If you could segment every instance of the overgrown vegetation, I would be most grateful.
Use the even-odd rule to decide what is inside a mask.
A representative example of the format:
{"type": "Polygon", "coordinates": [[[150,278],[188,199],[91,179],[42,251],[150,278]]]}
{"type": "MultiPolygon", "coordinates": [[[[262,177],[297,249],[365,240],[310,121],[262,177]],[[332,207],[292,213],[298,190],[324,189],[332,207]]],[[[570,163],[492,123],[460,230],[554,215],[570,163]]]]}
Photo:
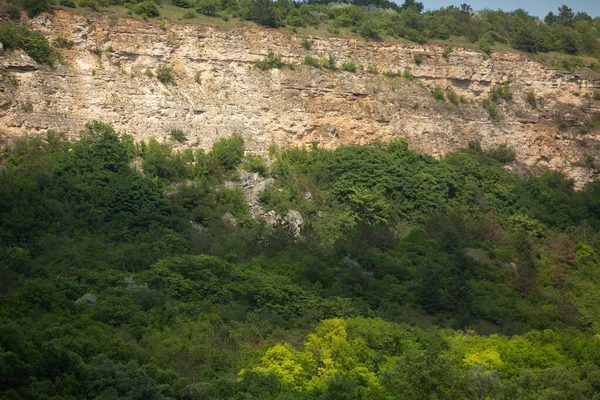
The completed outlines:
{"type": "Polygon", "coordinates": [[[180,143],[182,143],[186,141],[187,140],[185,132],[181,129],[179,128],[175,128],[171,130],[171,138],[176,141],[180,143]]]}
{"type": "MultiPolygon", "coordinates": [[[[171,0],[170,3],[182,9],[182,14],[189,18],[195,18],[194,9],[200,14],[227,19],[234,18],[254,21],[268,27],[318,27],[325,24],[331,33],[349,32],[369,40],[381,40],[387,37],[406,39],[421,44],[431,40],[446,40],[452,38],[463,38],[472,43],[478,43],[480,49],[489,54],[496,44],[531,53],[542,52],[560,52],[571,55],[600,56],[600,31],[597,18],[581,12],[575,13],[567,6],[560,7],[556,13],[551,12],[541,20],[521,9],[510,11],[484,9],[477,12],[467,4],[425,11],[423,3],[407,0],[400,5],[386,0],[369,0],[356,3],[341,3],[331,0],[303,2],[260,0],[233,0],[222,2],[215,0],[171,0]]],[[[158,17],[161,11],[158,5],[165,3],[158,0],[81,0],[78,5],[95,8],[117,5],[124,6],[144,18],[158,17]]],[[[16,17],[20,8],[32,16],[48,10],[52,2],[48,0],[12,0],[11,16],[16,17]]],[[[60,4],[69,7],[76,6],[72,0],[61,0],[60,4]]],[[[566,67],[575,67],[565,58],[566,67]]],[[[309,40],[302,43],[310,51],[309,40]]],[[[442,53],[446,57],[450,53],[442,53]]]]}
{"type": "Polygon", "coordinates": [[[261,157],[244,157],[244,142],[240,134],[222,138],[209,151],[188,149],[178,153],[154,139],[140,143],[102,123],[90,122],[79,140],[71,143],[52,131],[46,139],[25,139],[1,151],[0,190],[0,368],[1,372],[0,398],[15,398],[248,399],[392,399],[401,394],[411,399],[542,398],[586,399],[598,394],[600,297],[600,186],[598,180],[575,192],[572,181],[555,171],[522,178],[502,166],[514,159],[514,151],[505,145],[485,152],[478,141],[439,160],[411,150],[405,140],[328,149],[273,149],[270,174],[261,157]],[[264,210],[298,210],[305,219],[300,233],[284,222],[272,226],[251,217],[242,191],[233,185],[239,166],[276,179],[260,196],[264,210]]]}
{"type": "MultiPolygon", "coordinates": [[[[173,71],[170,66],[166,65],[160,65],[156,70],[156,77],[161,83],[166,84],[173,83],[175,80],[173,73],[173,71]]],[[[146,73],[150,78],[153,75],[146,73]]]]}
{"type": "Polygon", "coordinates": [[[9,50],[16,49],[23,49],[32,59],[41,64],[51,64],[54,58],[54,54],[50,45],[46,37],[39,31],[32,30],[25,26],[17,25],[9,21],[0,24],[0,41],[4,46],[4,48],[9,50]]]}
{"type": "Polygon", "coordinates": [[[355,73],[357,69],[357,67],[355,63],[353,62],[343,62],[340,68],[343,72],[344,71],[355,73]]]}
{"type": "Polygon", "coordinates": [[[432,96],[437,100],[444,101],[445,97],[443,89],[438,85],[436,85],[431,91],[432,96]]]}
{"type": "Polygon", "coordinates": [[[483,102],[483,106],[487,111],[492,120],[498,116],[498,110],[497,106],[500,102],[504,101],[508,101],[512,100],[512,94],[509,88],[509,83],[508,82],[492,87],[488,94],[487,98],[483,102]]]}
{"type": "Polygon", "coordinates": [[[266,57],[255,61],[254,64],[256,67],[262,70],[275,69],[279,69],[283,68],[286,64],[281,61],[281,55],[275,54],[273,50],[269,49],[266,57]]]}
{"type": "Polygon", "coordinates": [[[529,105],[534,109],[538,108],[537,107],[537,99],[534,92],[527,92],[526,95],[526,100],[529,105]]]}

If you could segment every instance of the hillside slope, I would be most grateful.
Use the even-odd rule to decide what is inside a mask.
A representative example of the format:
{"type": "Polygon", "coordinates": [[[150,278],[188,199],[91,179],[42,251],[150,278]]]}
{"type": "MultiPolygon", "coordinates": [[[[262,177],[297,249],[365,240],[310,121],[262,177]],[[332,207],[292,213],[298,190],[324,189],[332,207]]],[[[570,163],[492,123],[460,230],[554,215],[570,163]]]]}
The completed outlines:
{"type": "Polygon", "coordinates": [[[0,68],[13,72],[21,84],[13,88],[6,82],[1,83],[0,142],[10,142],[25,135],[43,135],[49,129],[67,130],[75,138],[87,120],[100,119],[141,139],[152,137],[168,140],[171,130],[177,128],[185,130],[187,141],[180,146],[206,149],[219,138],[238,130],[242,132],[250,152],[265,153],[271,144],[287,146],[317,142],[326,147],[334,147],[342,143],[367,143],[376,139],[407,138],[411,147],[438,157],[478,139],[484,148],[506,143],[516,150],[518,164],[534,171],[549,168],[563,171],[581,186],[597,175],[600,158],[600,129],[581,129],[600,109],[600,101],[592,99],[600,82],[547,68],[541,64],[509,52],[495,52],[491,55],[464,49],[454,49],[448,53],[440,46],[415,46],[340,38],[311,38],[311,50],[306,50],[304,37],[249,26],[227,31],[188,25],[158,26],[137,20],[97,14],[86,17],[58,11],[36,17],[30,23],[54,40],[59,37],[74,41],[72,49],[61,49],[65,63],[54,67],[40,66],[19,51],[0,55],[0,68]],[[493,119],[482,105],[491,89],[507,82],[512,99],[498,101],[498,115],[493,119]],[[317,59],[333,57],[338,68],[345,62],[353,62],[359,67],[355,73],[303,65],[307,54],[317,59]],[[254,66],[254,61],[265,57],[270,49],[296,67],[262,71],[254,66]],[[465,102],[458,105],[435,99],[431,91],[436,85],[464,96],[465,102]],[[174,71],[174,83],[163,84],[155,78],[156,68],[168,64],[174,71]],[[410,69],[413,79],[389,75],[410,69]],[[536,98],[536,109],[525,100],[531,92],[536,98]]]}

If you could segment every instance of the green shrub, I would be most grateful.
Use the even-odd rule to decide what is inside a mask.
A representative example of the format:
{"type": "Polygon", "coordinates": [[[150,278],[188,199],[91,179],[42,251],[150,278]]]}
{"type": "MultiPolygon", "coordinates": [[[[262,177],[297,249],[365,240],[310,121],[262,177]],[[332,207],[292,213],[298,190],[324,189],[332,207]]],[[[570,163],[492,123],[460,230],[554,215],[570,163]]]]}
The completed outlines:
{"type": "Polygon", "coordinates": [[[197,84],[200,85],[201,83],[201,76],[202,72],[201,71],[197,71],[195,75],[195,79],[194,79],[197,84]]]}
{"type": "Polygon", "coordinates": [[[321,62],[320,60],[313,57],[309,54],[308,53],[305,57],[304,64],[312,66],[316,68],[321,68],[322,66],[321,62]]]}
{"type": "Polygon", "coordinates": [[[368,19],[361,24],[358,28],[359,35],[365,39],[370,40],[368,39],[375,40],[381,40],[381,27],[377,22],[372,19],[368,19]]]}
{"type": "Polygon", "coordinates": [[[411,70],[409,69],[405,69],[403,73],[403,78],[407,80],[411,81],[413,80],[413,76],[411,70]]]}
{"type": "Polygon", "coordinates": [[[11,22],[6,22],[0,25],[0,41],[8,50],[20,48],[26,52],[32,59],[41,64],[51,64],[53,59],[53,51],[46,37],[41,32],[30,29],[24,26],[15,25],[11,22]]]}
{"type": "Polygon", "coordinates": [[[96,0],[80,0],[79,2],[79,6],[83,8],[87,8],[85,7],[92,9],[96,11],[98,10],[98,4],[96,0]]]}
{"type": "Polygon", "coordinates": [[[243,164],[243,168],[249,172],[257,173],[261,176],[265,176],[267,172],[267,168],[264,158],[259,155],[250,156],[246,157],[243,164]]]}
{"type": "Polygon", "coordinates": [[[20,8],[15,5],[16,4],[12,4],[8,6],[7,14],[11,20],[15,20],[16,21],[20,20],[21,16],[21,12],[20,8]]]}
{"type": "Polygon", "coordinates": [[[432,94],[435,99],[438,100],[443,101],[445,98],[444,92],[442,88],[438,85],[436,85],[431,91],[432,94]]]}
{"type": "Polygon", "coordinates": [[[447,89],[446,92],[446,96],[449,101],[453,104],[457,105],[464,102],[465,101],[464,96],[460,95],[459,95],[451,89],[447,89]]]}
{"type": "Polygon", "coordinates": [[[171,0],[171,3],[176,6],[182,8],[191,8],[192,6],[192,2],[189,0],[171,0]]]}
{"type": "Polygon", "coordinates": [[[593,99],[596,100],[600,100],[600,90],[595,90],[593,95],[593,99]]]}
{"type": "Polygon", "coordinates": [[[197,13],[209,16],[213,16],[217,14],[221,7],[221,2],[218,0],[199,0],[197,4],[196,11],[197,13]]]}
{"type": "Polygon", "coordinates": [[[479,49],[483,52],[488,55],[491,55],[491,46],[492,44],[488,41],[483,39],[479,41],[479,49]]]}
{"type": "Polygon", "coordinates": [[[416,65],[420,66],[422,64],[424,57],[425,56],[421,53],[417,53],[415,54],[414,55],[414,61],[416,65]]]}
{"type": "Polygon", "coordinates": [[[263,59],[257,60],[253,63],[256,67],[262,70],[275,69],[280,69],[286,65],[281,61],[281,55],[277,55],[269,48],[267,56],[263,59]]]}
{"type": "Polygon", "coordinates": [[[488,98],[494,102],[498,102],[501,100],[510,101],[512,98],[512,94],[510,91],[508,83],[504,83],[499,85],[494,86],[488,94],[488,98]]]}
{"type": "Polygon", "coordinates": [[[532,108],[535,109],[537,108],[537,100],[534,92],[530,92],[526,93],[526,99],[527,103],[529,103],[532,108]]]}
{"type": "Polygon", "coordinates": [[[186,141],[187,139],[185,134],[183,130],[178,128],[175,128],[171,130],[171,138],[176,141],[180,143],[182,143],[186,141]]]}
{"type": "Polygon", "coordinates": [[[133,9],[135,13],[143,16],[150,17],[158,17],[160,14],[157,5],[152,1],[148,0],[134,6],[133,9]]]}
{"type": "Polygon", "coordinates": [[[453,49],[451,46],[446,46],[448,47],[445,47],[442,53],[442,57],[447,60],[449,60],[449,55],[452,53],[453,49]]]}
{"type": "Polygon", "coordinates": [[[488,98],[489,99],[484,100],[483,105],[483,106],[487,111],[489,115],[492,119],[496,118],[498,114],[497,105],[488,98]]]}
{"type": "Polygon", "coordinates": [[[312,42],[307,38],[303,38],[302,44],[303,46],[307,51],[311,49],[312,45],[312,42]]]}
{"type": "Polygon", "coordinates": [[[15,74],[10,71],[6,70],[0,70],[0,81],[14,88],[18,88],[19,86],[19,81],[15,74]]]}
{"type": "Polygon", "coordinates": [[[232,169],[238,166],[241,162],[244,152],[244,141],[240,133],[235,132],[231,137],[221,139],[217,142],[213,144],[210,155],[213,160],[227,169],[232,169]]]}
{"type": "Polygon", "coordinates": [[[197,15],[195,11],[191,10],[190,10],[185,13],[184,12],[183,18],[186,19],[192,19],[196,18],[197,15]]]}
{"type": "Polygon", "coordinates": [[[62,6],[72,8],[76,8],[76,5],[74,1],[72,0],[60,0],[59,4],[62,6]]]}
{"type": "Polygon", "coordinates": [[[345,71],[355,73],[357,69],[356,64],[353,62],[343,62],[340,69],[343,71],[345,71]]]}
{"type": "Polygon", "coordinates": [[[374,65],[368,65],[367,70],[367,72],[373,74],[377,74],[378,72],[377,67],[374,65]]]}
{"type": "Polygon", "coordinates": [[[167,65],[162,65],[157,68],[156,72],[156,76],[159,81],[164,84],[166,84],[174,82],[174,77],[172,69],[167,65]]]}
{"type": "Polygon", "coordinates": [[[337,68],[336,63],[336,59],[334,55],[333,54],[329,54],[329,56],[325,64],[324,63],[325,68],[329,69],[330,70],[336,70],[337,68]]]}
{"type": "Polygon", "coordinates": [[[280,25],[279,19],[277,13],[276,4],[271,0],[249,0],[248,17],[251,20],[261,25],[275,28],[280,25]]]}
{"type": "Polygon", "coordinates": [[[596,129],[600,128],[600,112],[597,112],[593,114],[591,119],[590,126],[595,129],[596,129]]]}
{"type": "Polygon", "coordinates": [[[21,2],[23,9],[27,12],[30,17],[36,16],[43,12],[48,11],[52,0],[22,0],[21,2]]]}

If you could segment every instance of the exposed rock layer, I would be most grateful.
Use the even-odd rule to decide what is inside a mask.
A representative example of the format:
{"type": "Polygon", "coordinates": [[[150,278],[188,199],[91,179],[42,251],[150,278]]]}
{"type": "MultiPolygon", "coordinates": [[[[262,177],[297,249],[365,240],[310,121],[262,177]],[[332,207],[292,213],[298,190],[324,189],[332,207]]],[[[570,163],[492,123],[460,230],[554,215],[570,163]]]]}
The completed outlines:
{"type": "Polygon", "coordinates": [[[439,46],[414,46],[339,38],[312,38],[311,51],[303,48],[303,38],[278,31],[247,27],[228,31],[184,25],[169,26],[164,29],[138,20],[99,16],[87,18],[59,11],[53,15],[41,15],[31,23],[53,39],[63,37],[75,43],[71,50],[62,50],[66,64],[54,67],[40,66],[19,51],[0,55],[0,68],[11,72],[20,81],[17,88],[0,74],[0,141],[9,142],[26,135],[43,135],[50,129],[65,131],[74,138],[88,120],[100,119],[134,135],[138,141],[152,137],[167,141],[172,128],[182,128],[188,140],[175,146],[206,148],[221,137],[241,130],[250,152],[266,152],[270,145],[288,146],[318,142],[323,146],[332,147],[344,143],[367,143],[375,139],[388,140],[394,137],[405,137],[413,147],[437,157],[477,139],[486,148],[505,143],[516,149],[518,164],[534,171],[549,168],[560,170],[573,177],[579,187],[597,174],[600,163],[600,132],[592,130],[584,134],[578,128],[596,112],[600,112],[600,102],[592,99],[593,91],[600,83],[551,69],[514,53],[497,51],[491,57],[476,51],[455,48],[446,58],[439,46]],[[492,120],[481,104],[491,87],[510,80],[514,100],[500,105],[498,118],[492,120]],[[338,65],[349,60],[361,67],[356,73],[324,70],[302,65],[306,54],[319,58],[334,56],[338,65]],[[252,63],[267,54],[268,48],[282,55],[285,62],[296,64],[294,69],[259,71],[252,63]],[[456,105],[434,99],[429,91],[435,85],[453,89],[467,99],[467,104],[456,105]],[[175,84],[164,85],[146,73],[164,64],[170,65],[175,73],[175,84]],[[384,72],[400,72],[411,69],[414,80],[383,76],[384,72]],[[533,92],[539,98],[536,110],[524,100],[527,92],[533,92]],[[366,73],[367,65],[377,67],[378,74],[366,73]],[[423,54],[423,62],[416,66],[414,54],[423,54]]]}

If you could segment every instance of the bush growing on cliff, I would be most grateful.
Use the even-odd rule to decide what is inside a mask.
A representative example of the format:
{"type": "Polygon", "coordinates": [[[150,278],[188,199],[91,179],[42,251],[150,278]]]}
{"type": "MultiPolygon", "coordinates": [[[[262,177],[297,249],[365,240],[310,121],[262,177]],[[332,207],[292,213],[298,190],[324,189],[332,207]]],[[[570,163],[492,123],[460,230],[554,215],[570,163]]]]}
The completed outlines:
{"type": "Polygon", "coordinates": [[[17,25],[11,22],[6,22],[0,25],[0,42],[3,43],[6,49],[15,49],[20,48],[26,52],[32,59],[41,64],[51,64],[53,59],[53,51],[46,37],[41,32],[30,29],[24,26],[17,25]]]}
{"type": "Polygon", "coordinates": [[[267,171],[267,166],[265,162],[264,158],[259,155],[253,155],[245,158],[243,165],[244,169],[248,171],[248,172],[257,173],[261,176],[265,176],[267,171]]]}
{"type": "Polygon", "coordinates": [[[240,133],[236,132],[232,136],[221,139],[212,146],[212,150],[210,154],[211,158],[219,164],[227,169],[232,169],[236,167],[241,163],[244,152],[244,141],[240,133]]]}
{"type": "Polygon", "coordinates": [[[43,12],[48,11],[52,2],[51,0],[21,0],[22,5],[23,9],[27,12],[30,17],[34,17],[38,15],[43,12]]]}
{"type": "Polygon", "coordinates": [[[166,84],[174,82],[174,77],[172,69],[167,65],[162,65],[157,68],[156,72],[156,76],[159,81],[164,84],[166,84]]]}
{"type": "Polygon", "coordinates": [[[357,69],[356,64],[353,62],[343,62],[341,66],[341,70],[344,71],[355,73],[357,69]]]}
{"type": "Polygon", "coordinates": [[[280,69],[286,65],[281,61],[281,55],[275,54],[273,50],[269,49],[266,57],[262,59],[254,61],[254,65],[261,70],[276,69],[280,69]]]}
{"type": "Polygon", "coordinates": [[[158,17],[160,14],[157,6],[155,2],[148,0],[141,3],[134,5],[133,8],[134,12],[142,16],[151,17],[158,17]]]}
{"type": "Polygon", "coordinates": [[[443,101],[445,97],[443,89],[438,85],[436,85],[431,91],[431,93],[436,100],[438,100],[443,101]]]}
{"type": "Polygon", "coordinates": [[[538,108],[537,107],[537,100],[534,92],[527,92],[526,95],[526,102],[534,109],[538,108]]]}

